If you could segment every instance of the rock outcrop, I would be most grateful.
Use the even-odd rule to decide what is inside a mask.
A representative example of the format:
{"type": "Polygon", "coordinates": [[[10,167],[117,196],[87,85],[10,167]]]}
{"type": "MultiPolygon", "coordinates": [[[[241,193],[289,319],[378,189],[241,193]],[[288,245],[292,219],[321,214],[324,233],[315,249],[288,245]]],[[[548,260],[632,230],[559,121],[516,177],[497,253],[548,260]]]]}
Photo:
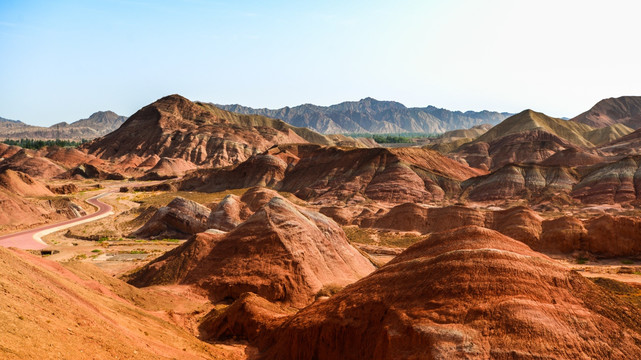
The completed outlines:
{"type": "Polygon", "coordinates": [[[207,221],[211,213],[210,209],[191,200],[185,199],[181,197],[175,197],[168,205],[157,210],[155,214],[140,228],[132,234],[137,237],[152,238],[185,238],[197,233],[205,231],[208,228],[207,221]]]}
{"type": "Polygon", "coordinates": [[[109,172],[109,171],[91,164],[85,163],[77,166],[60,175],[59,178],[72,178],[89,179],[112,180],[124,180],[125,176],[118,172],[109,172]]]}
{"type": "Polygon", "coordinates": [[[211,213],[207,221],[207,227],[225,231],[230,231],[247,219],[273,198],[279,195],[278,193],[269,189],[259,187],[255,187],[248,190],[240,197],[233,195],[227,195],[222,201],[217,204],[215,208],[211,213]]]}

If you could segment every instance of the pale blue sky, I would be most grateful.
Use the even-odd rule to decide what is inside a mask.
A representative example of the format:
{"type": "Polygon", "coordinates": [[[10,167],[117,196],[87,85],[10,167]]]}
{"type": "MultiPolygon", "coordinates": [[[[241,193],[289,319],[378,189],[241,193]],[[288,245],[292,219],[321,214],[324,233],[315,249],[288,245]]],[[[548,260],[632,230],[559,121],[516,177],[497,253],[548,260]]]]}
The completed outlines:
{"type": "Polygon", "coordinates": [[[270,108],[307,103],[326,105],[370,96],[382,100],[396,100],[408,106],[433,105],[455,110],[492,110],[517,112],[528,107],[555,116],[575,116],[606,96],[641,95],[641,82],[638,17],[641,7],[633,1],[509,0],[377,1],[207,1],[203,0],[157,1],[148,0],[22,1],[0,0],[0,116],[42,125],[83,118],[98,110],[112,110],[125,116],[167,94],[178,93],[195,100],[270,108]]]}

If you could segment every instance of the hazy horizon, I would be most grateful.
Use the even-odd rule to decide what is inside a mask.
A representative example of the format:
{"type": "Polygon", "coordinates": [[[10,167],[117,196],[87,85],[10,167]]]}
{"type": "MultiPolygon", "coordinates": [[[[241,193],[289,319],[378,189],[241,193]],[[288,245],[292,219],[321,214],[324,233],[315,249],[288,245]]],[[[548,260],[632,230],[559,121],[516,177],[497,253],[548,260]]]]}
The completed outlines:
{"type": "Polygon", "coordinates": [[[446,2],[409,0],[390,3],[379,1],[326,2],[315,4],[287,1],[245,2],[189,0],[175,1],[98,0],[94,1],[5,1],[0,4],[0,50],[4,55],[0,61],[0,117],[46,126],[85,118],[97,111],[109,110],[127,116],[159,98],[176,92],[192,100],[272,109],[309,103],[325,106],[369,97],[399,102],[408,107],[425,107],[429,105],[456,111],[481,110],[516,113],[528,108],[557,117],[574,117],[604,98],[641,94],[641,72],[635,70],[640,51],[633,44],[637,12],[641,7],[633,1],[615,1],[605,4],[595,1],[534,2],[498,0],[483,2],[460,0],[446,2]]]}

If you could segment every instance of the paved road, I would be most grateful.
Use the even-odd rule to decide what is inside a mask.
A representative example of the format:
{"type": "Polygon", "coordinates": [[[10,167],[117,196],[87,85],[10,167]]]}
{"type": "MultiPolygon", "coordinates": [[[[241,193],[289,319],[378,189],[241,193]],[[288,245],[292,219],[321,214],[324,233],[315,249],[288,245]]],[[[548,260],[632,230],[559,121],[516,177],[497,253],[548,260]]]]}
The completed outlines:
{"type": "Polygon", "coordinates": [[[0,236],[0,246],[7,247],[13,247],[22,249],[39,250],[46,248],[48,246],[41,238],[42,236],[80,224],[97,220],[113,214],[113,210],[111,206],[100,201],[100,198],[114,192],[115,191],[107,191],[89,199],[85,202],[98,207],[98,211],[91,214],[57,223],[47,225],[37,228],[16,233],[3,236],[0,236]]]}

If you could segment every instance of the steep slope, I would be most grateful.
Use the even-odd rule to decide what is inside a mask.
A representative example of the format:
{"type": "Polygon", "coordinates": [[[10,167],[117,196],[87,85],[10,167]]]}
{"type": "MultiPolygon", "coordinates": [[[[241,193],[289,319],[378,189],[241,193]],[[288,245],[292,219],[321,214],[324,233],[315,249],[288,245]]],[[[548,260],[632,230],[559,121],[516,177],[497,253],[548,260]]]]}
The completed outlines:
{"type": "Polygon", "coordinates": [[[0,143],[0,161],[4,159],[8,158],[14,155],[19,152],[22,148],[18,146],[13,145],[9,145],[2,143],[0,143]]]}
{"type": "Polygon", "coordinates": [[[237,299],[243,292],[252,291],[270,300],[301,307],[310,303],[318,291],[330,284],[343,286],[353,282],[374,270],[373,265],[349,244],[342,229],[330,219],[318,213],[298,208],[280,197],[275,197],[249,218],[229,233],[216,235],[203,233],[197,235],[181,246],[169,252],[130,276],[129,282],[136,286],[177,283],[194,285],[206,291],[213,302],[228,298],[237,299]]]}
{"type": "Polygon", "coordinates": [[[595,128],[602,128],[613,125],[618,124],[624,125],[635,130],[641,128],[641,96],[623,96],[618,98],[609,98],[600,101],[589,110],[575,117],[571,121],[588,125],[595,128]]]}
{"type": "Polygon", "coordinates": [[[36,197],[43,196],[53,196],[53,193],[43,184],[24,173],[7,169],[0,172],[0,187],[11,193],[20,196],[36,197]]]}
{"type": "Polygon", "coordinates": [[[179,158],[198,165],[225,166],[241,162],[253,155],[264,151],[275,144],[288,143],[305,143],[310,142],[329,145],[334,143],[331,139],[307,129],[293,127],[281,121],[261,116],[234,114],[206,104],[192,102],[178,95],[172,95],[163,98],[143,108],[130,117],[119,129],[82,147],[90,153],[104,159],[115,159],[131,154],[146,158],[153,155],[171,158],[179,158]]]}
{"type": "Polygon", "coordinates": [[[415,201],[419,202],[439,200],[452,196],[459,191],[461,181],[483,173],[460,164],[431,150],[416,148],[394,148],[350,149],[312,145],[284,145],[276,147],[237,166],[224,169],[201,170],[187,176],[180,184],[180,189],[216,192],[232,188],[241,188],[253,186],[262,186],[293,193],[302,200],[325,202],[361,202],[367,199],[392,202],[415,201]]]}
{"type": "Polygon", "coordinates": [[[447,110],[430,106],[423,108],[408,108],[398,102],[388,101],[380,101],[370,98],[366,98],[356,102],[345,102],[327,107],[308,104],[278,109],[255,109],[239,105],[215,105],[229,111],[245,114],[256,114],[280,119],[295,126],[306,127],[325,134],[348,133],[397,133],[406,132],[439,133],[452,130],[469,128],[486,123],[497,124],[511,114],[486,111],[475,112],[471,111],[464,112],[447,110]]]}
{"type": "Polygon", "coordinates": [[[637,308],[594,284],[580,275],[531,250],[524,244],[491,230],[475,227],[468,227],[436,234],[409,248],[386,265],[325,301],[316,303],[302,310],[264,337],[255,342],[261,349],[264,359],[293,359],[313,357],[319,359],[396,359],[400,358],[455,359],[529,359],[636,358],[641,357],[641,318],[637,308]]]}
{"type": "Polygon", "coordinates": [[[242,357],[224,348],[203,343],[188,333],[123,299],[108,287],[94,280],[83,278],[57,263],[17,251],[13,251],[0,247],[0,291],[2,295],[2,306],[0,310],[0,358],[5,359],[169,359],[229,359],[242,357]]]}

